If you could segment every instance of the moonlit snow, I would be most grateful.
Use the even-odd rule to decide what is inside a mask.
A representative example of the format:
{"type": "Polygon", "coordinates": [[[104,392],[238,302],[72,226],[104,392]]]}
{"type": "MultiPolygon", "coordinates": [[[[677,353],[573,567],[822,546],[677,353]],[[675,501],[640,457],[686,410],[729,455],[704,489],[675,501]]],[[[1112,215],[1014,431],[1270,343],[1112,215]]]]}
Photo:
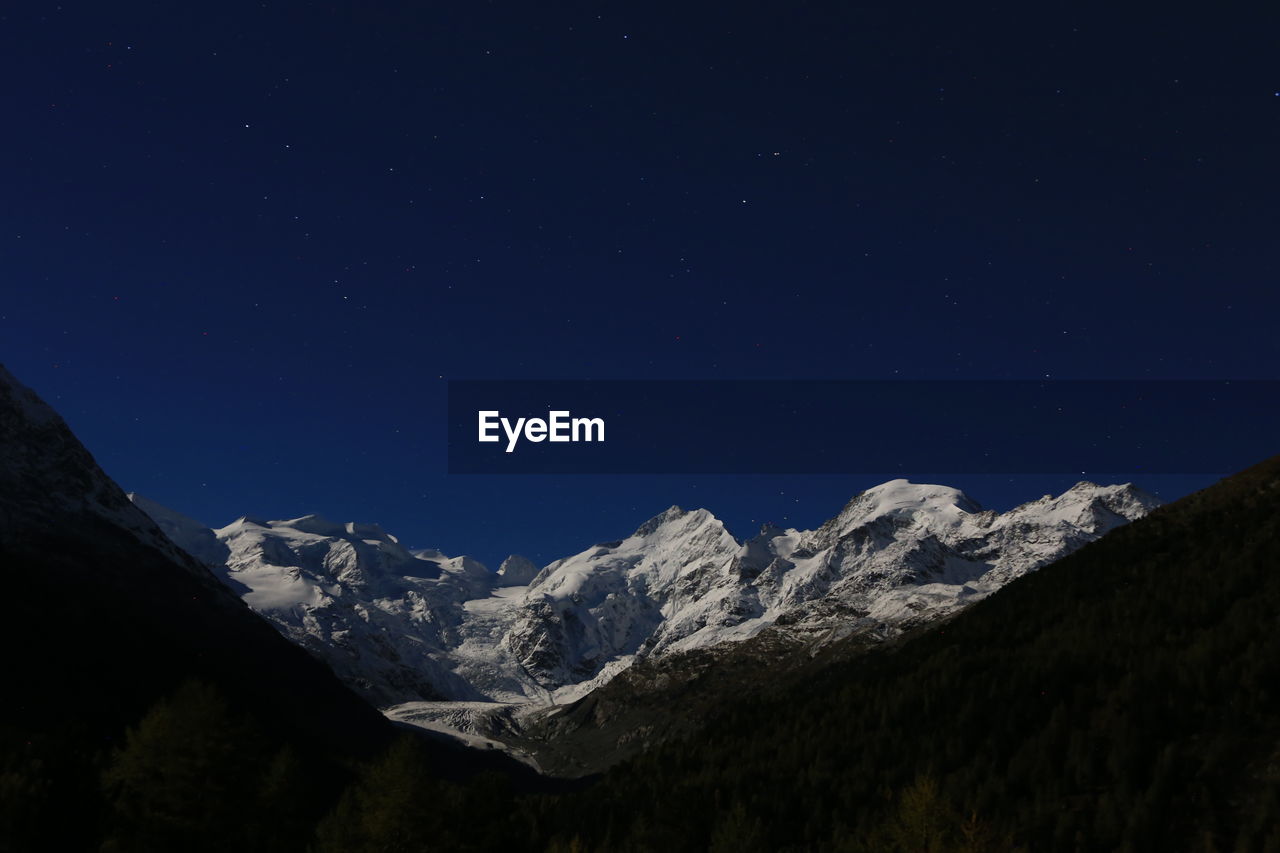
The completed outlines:
{"type": "Polygon", "coordinates": [[[767,526],[751,539],[738,541],[710,511],[670,507],[620,541],[606,542],[539,568],[521,556],[508,557],[496,573],[466,556],[450,557],[433,550],[411,551],[377,525],[332,522],[313,514],[283,521],[241,518],[215,531],[136,495],[131,496],[177,544],[203,561],[251,606],[290,638],[327,662],[341,678],[397,719],[444,731],[466,732],[474,715],[521,715],[578,699],[640,659],[737,642],[771,628],[815,644],[859,630],[885,637],[955,610],[1149,512],[1159,501],[1131,485],[1101,486],[1082,482],[1058,497],[1047,496],[1001,514],[985,510],[957,489],[893,480],[855,496],[836,517],[811,532],[767,526]]]}

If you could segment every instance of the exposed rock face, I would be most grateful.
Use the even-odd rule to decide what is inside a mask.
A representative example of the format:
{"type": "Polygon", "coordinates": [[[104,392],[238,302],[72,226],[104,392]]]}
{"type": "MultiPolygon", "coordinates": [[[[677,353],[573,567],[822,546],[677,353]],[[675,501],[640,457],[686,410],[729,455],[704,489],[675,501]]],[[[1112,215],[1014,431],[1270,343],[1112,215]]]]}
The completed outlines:
{"type": "Polygon", "coordinates": [[[539,567],[531,561],[521,555],[510,555],[500,565],[497,572],[500,585],[508,586],[525,586],[531,583],[540,571],[539,567]]]}

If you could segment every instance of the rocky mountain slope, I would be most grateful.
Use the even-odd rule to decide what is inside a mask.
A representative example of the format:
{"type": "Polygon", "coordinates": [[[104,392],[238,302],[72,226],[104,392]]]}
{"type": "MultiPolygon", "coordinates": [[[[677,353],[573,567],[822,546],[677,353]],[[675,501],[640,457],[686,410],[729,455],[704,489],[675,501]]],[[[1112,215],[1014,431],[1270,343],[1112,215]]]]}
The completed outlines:
{"type": "Polygon", "coordinates": [[[10,735],[26,749],[43,737],[74,743],[103,744],[185,679],[200,679],[223,690],[236,705],[260,709],[265,722],[327,748],[335,732],[345,733],[335,750],[356,752],[380,743],[391,734],[384,721],[325,668],[265,625],[224,582],[181,548],[105,474],[55,411],[0,367],[0,578],[11,606],[0,626],[0,640],[9,651],[7,669],[15,692],[0,714],[0,739],[8,749],[10,735]]]}

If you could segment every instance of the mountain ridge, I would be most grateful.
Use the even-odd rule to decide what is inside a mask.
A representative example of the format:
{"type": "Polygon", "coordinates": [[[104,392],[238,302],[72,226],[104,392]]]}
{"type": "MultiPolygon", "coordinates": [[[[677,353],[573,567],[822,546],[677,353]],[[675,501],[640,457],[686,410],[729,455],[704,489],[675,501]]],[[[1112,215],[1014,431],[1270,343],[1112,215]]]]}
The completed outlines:
{"type": "Polygon", "coordinates": [[[819,643],[855,631],[882,639],[976,601],[1008,582],[1147,512],[1159,502],[1130,484],[1106,487],[1082,481],[1058,496],[1047,495],[1002,513],[986,510],[958,489],[898,479],[858,493],[825,524],[810,532],[764,525],[756,536],[739,541],[711,511],[672,506],[643,522],[625,539],[602,542],[540,568],[513,554],[495,573],[469,557],[449,557],[433,549],[410,550],[376,524],[332,522],[312,514],[284,520],[240,519],[216,530],[201,527],[137,495],[139,505],[153,508],[178,544],[206,555],[214,570],[284,634],[328,663],[344,680],[382,707],[446,700],[548,705],[574,701],[637,661],[745,640],[772,626],[819,643]]]}
{"type": "Polygon", "coordinates": [[[268,718],[324,745],[336,730],[350,729],[341,749],[356,752],[381,745],[389,734],[385,723],[327,669],[273,632],[211,569],[179,547],[103,471],[57,413],[0,366],[0,526],[0,565],[7,594],[20,603],[0,625],[0,638],[8,648],[29,650],[11,656],[10,673],[22,687],[22,698],[6,705],[6,722],[19,720],[31,731],[72,729],[110,732],[142,711],[185,678],[202,678],[219,685],[238,703],[269,708],[268,718]],[[93,700],[92,720],[80,720],[74,704],[57,701],[70,687],[93,700]]]}

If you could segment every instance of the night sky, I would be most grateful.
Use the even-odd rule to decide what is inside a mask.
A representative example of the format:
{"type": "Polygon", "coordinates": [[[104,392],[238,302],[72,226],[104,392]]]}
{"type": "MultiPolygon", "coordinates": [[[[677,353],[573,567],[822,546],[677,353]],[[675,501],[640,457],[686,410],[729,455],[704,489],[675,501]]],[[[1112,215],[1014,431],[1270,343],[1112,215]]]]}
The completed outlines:
{"type": "MultiPolygon", "coordinates": [[[[0,20],[5,85],[0,240],[0,361],[55,405],[119,483],[217,527],[242,514],[377,521],[408,543],[495,561],[515,550],[543,562],[627,532],[671,503],[712,508],[741,536],[762,519],[810,527],[833,515],[851,494],[883,478],[844,476],[446,476],[444,380],[463,378],[788,379],[1279,378],[1277,203],[1280,193],[1280,12],[1171,5],[1131,10],[1021,4],[900,4],[894,10],[840,3],[627,4],[539,3],[204,4],[12,3],[0,20]]],[[[986,505],[1002,509],[1079,479],[1029,473],[1016,477],[945,477],[986,505]]],[[[1213,479],[1167,477],[1143,484],[1170,498],[1213,479]]]]}

